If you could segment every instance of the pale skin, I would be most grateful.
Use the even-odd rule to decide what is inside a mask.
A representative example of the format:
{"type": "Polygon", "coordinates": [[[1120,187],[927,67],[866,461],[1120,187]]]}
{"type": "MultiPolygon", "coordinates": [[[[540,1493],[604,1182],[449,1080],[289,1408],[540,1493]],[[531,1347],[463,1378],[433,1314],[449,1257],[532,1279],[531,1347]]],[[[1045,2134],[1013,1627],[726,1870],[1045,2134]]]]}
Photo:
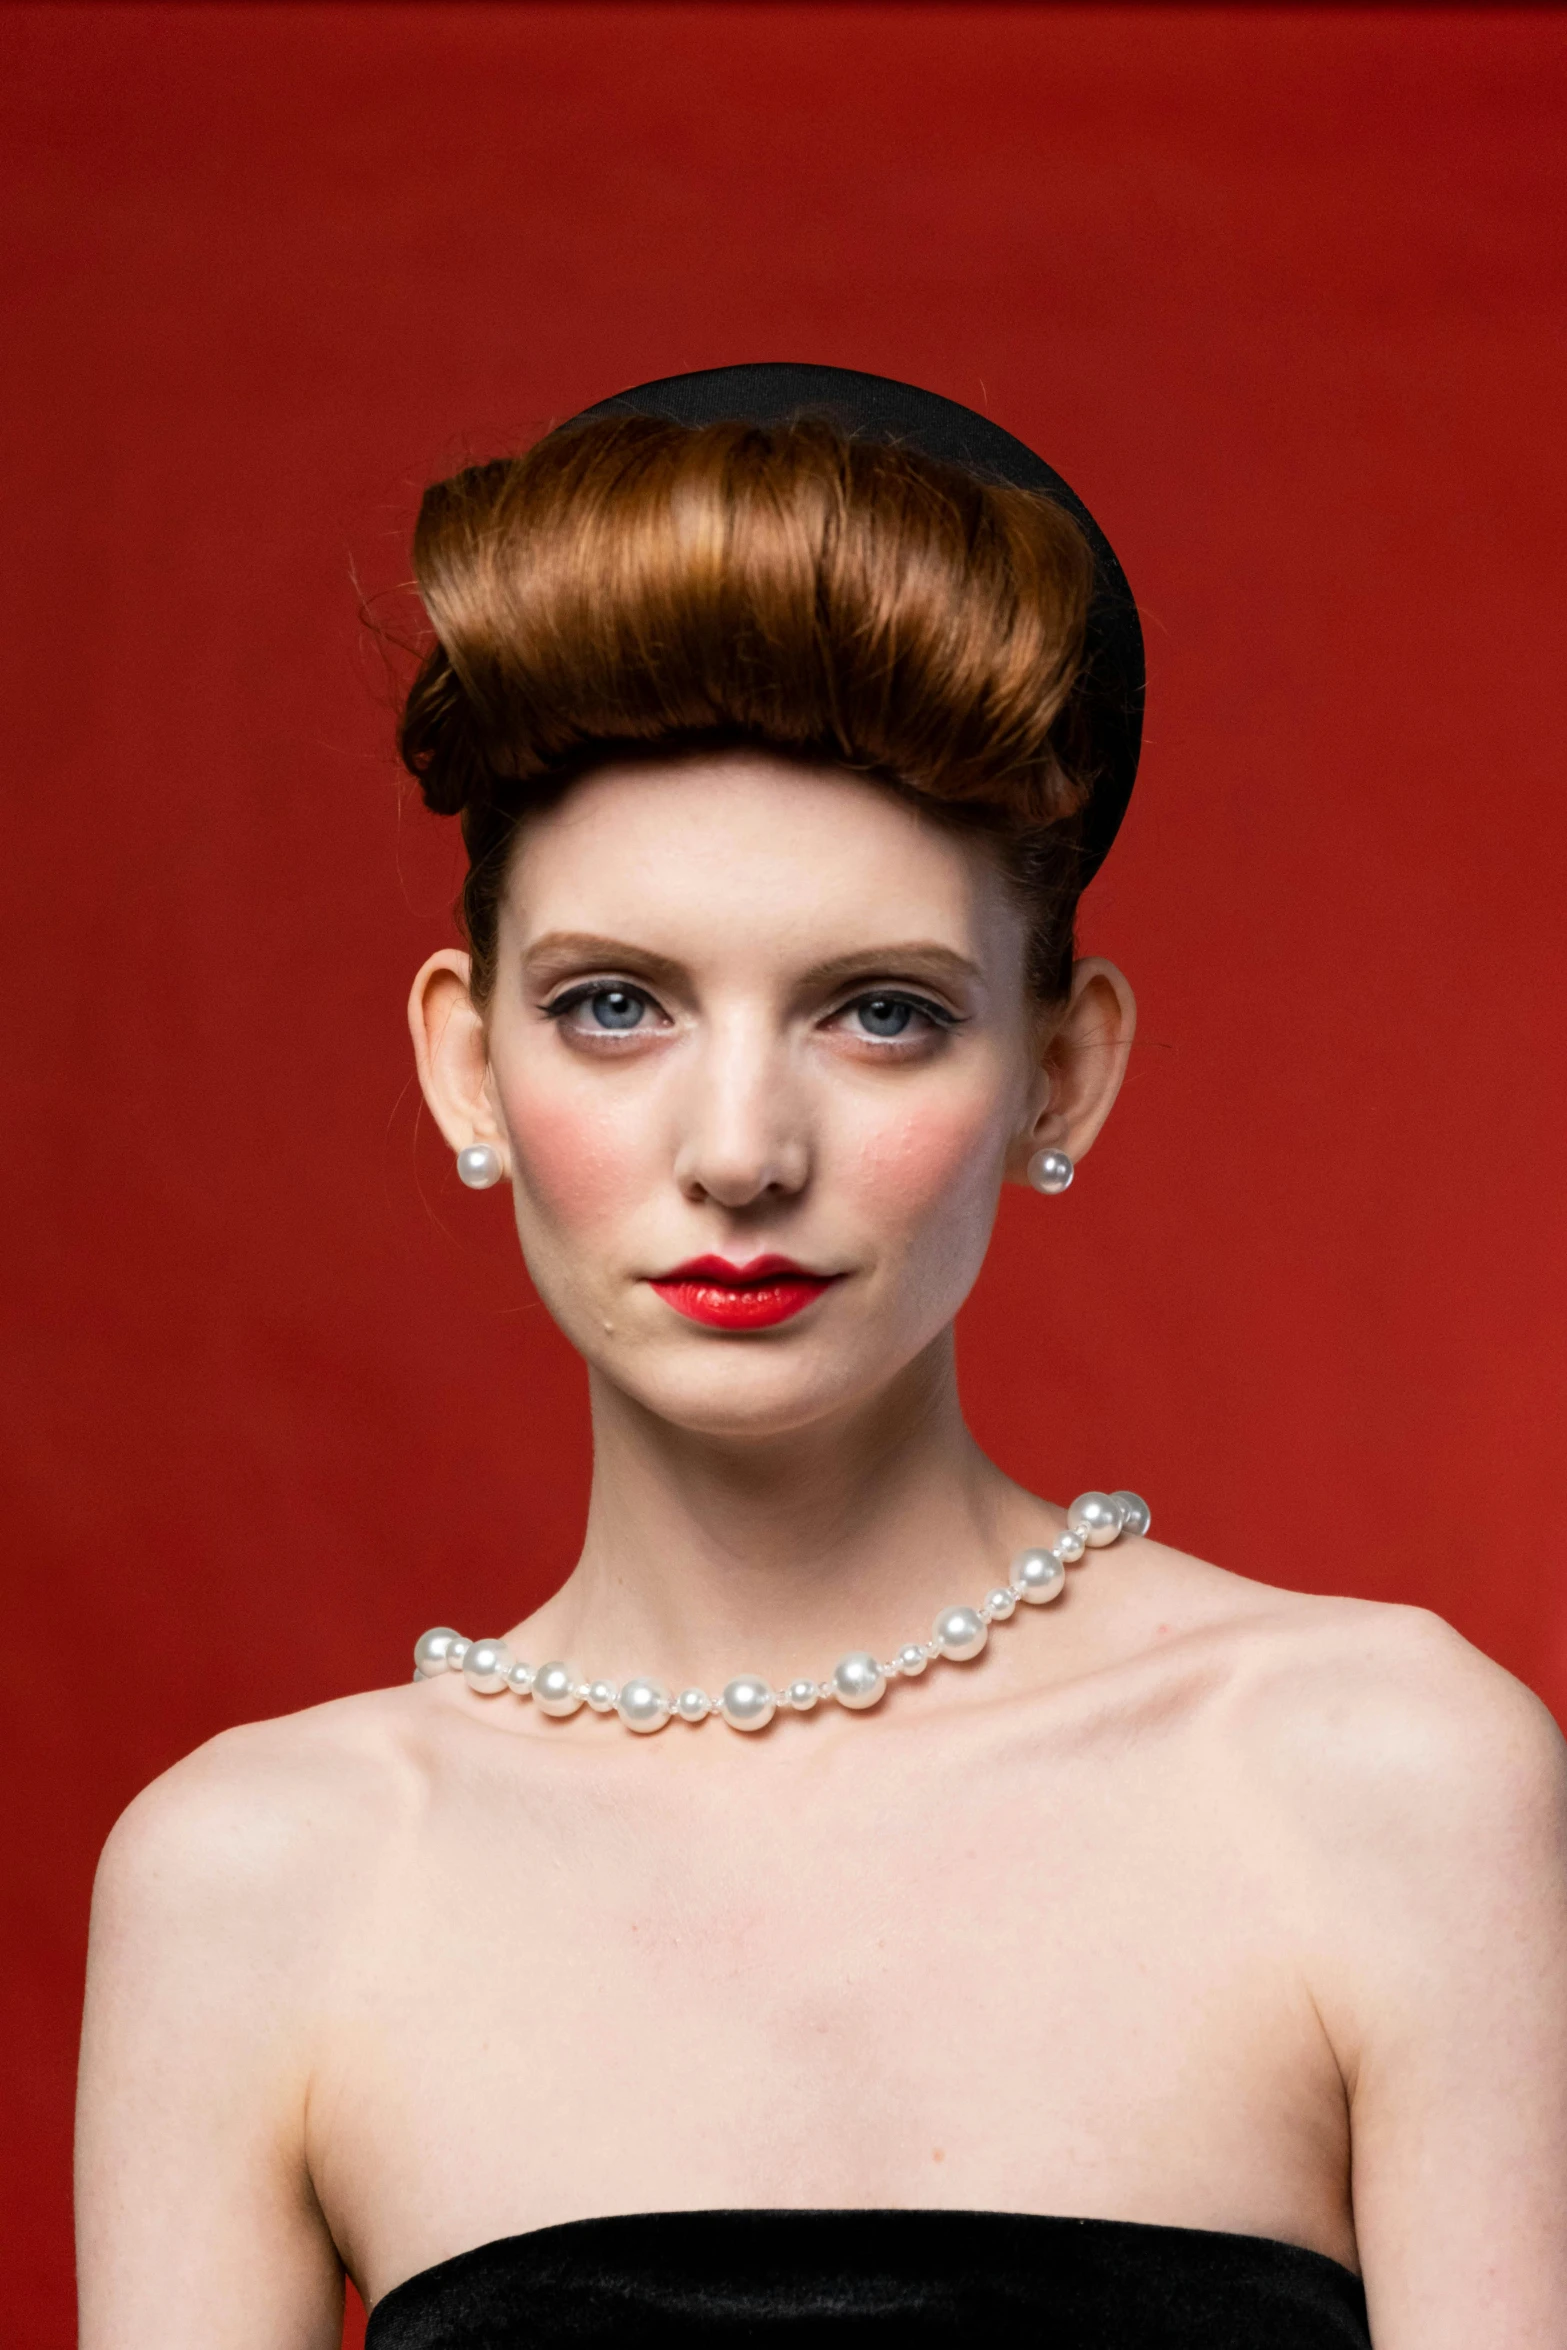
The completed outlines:
{"type": "MultiPolygon", "coordinates": [[[[744,1739],[713,1723],[634,1739],[610,1716],[554,1721],[444,1677],[226,1733],[147,1790],[114,1831],[99,1878],[84,2053],[80,2163],[85,2350],[326,2350],[337,2342],[343,2262],[368,2298],[465,2247],[561,2220],[642,2209],[752,2205],[971,2207],[1150,2221],[1279,2237],[1363,2272],[1376,2350],[1560,2350],[1567,2307],[1567,1779],[1555,1727],[1531,1695],[1423,1612],[1284,1593],[1145,1540],[1090,1554],[1053,1608],[1021,1611],[973,1665],[939,1668],[863,1716],[829,1708],[744,1739]]],[[[886,1654],[1063,1522],[980,1454],[959,1412],[951,1321],[982,1260],[999,1191],[1044,1143],[1083,1159],[1111,1109],[1133,1035],[1130,990],[1095,958],[1047,1015],[1025,993],[1022,918],[987,858],[870,782],[754,756],[715,754],[588,776],[531,828],[509,878],[493,1001],[474,1006],[464,956],[443,950],[418,975],[411,1014],[424,1094],[447,1142],[502,1152],[532,1280],[588,1364],[596,1464],[582,1557],[554,1598],[508,1635],[521,1655],[716,1687],[734,1671],[822,1673],[849,1646],[886,1654]],[[842,1277],[803,1316],[763,1333],[712,1332],[677,1316],[647,1277],[707,1251],[742,1262],[769,1250],[842,1277]],[[557,1019],[543,1008],[597,982],[646,1008],[609,1034],[591,991],[557,1019]],[[929,1006],[889,1040],[862,1007],[875,992],[929,1006]]],[[[1138,1481],[1107,1427],[1105,1479],[1138,1481]]]]}

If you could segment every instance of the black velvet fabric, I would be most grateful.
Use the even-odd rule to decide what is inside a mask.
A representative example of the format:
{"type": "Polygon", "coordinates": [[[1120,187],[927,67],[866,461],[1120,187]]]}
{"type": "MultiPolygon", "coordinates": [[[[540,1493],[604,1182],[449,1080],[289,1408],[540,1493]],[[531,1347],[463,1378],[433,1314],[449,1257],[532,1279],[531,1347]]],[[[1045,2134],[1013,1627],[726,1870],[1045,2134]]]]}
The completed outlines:
{"type": "Polygon", "coordinates": [[[1370,2350],[1362,2288],[1351,2272],[1324,2256],[1261,2237],[1110,2221],[951,2211],[782,2209],[656,2213],[573,2222],[489,2243],[416,2275],[381,2299],[371,2317],[365,2350],[543,2350],[671,2337],[699,2345],[862,2340],[1033,2346],[1033,2350],[1370,2350]]]}

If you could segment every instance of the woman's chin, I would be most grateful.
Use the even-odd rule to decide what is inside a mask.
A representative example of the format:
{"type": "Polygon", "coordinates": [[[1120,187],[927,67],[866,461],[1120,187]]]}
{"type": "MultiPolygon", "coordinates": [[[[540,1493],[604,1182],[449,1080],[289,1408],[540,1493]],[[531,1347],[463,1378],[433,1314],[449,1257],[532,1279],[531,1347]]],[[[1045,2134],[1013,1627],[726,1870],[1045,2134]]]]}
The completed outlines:
{"type": "Polygon", "coordinates": [[[779,1345],[756,1337],[710,1339],[699,1345],[639,1350],[635,1358],[617,1362],[600,1352],[596,1366],[600,1373],[650,1413],[685,1432],[717,1439],[768,1439],[819,1426],[867,1402],[888,1381],[885,1355],[874,1352],[862,1365],[827,1345],[779,1345]]]}

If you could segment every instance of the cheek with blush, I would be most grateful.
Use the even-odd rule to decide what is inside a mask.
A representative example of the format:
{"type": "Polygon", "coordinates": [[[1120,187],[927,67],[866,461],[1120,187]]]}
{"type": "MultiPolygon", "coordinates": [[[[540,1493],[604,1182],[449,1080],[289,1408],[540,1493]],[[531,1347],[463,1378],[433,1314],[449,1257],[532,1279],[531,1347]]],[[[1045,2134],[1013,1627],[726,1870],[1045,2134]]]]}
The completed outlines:
{"type": "Polygon", "coordinates": [[[961,1280],[965,1291],[979,1270],[993,1222],[1005,1147],[993,1099],[936,1098],[894,1120],[881,1121],[861,1132],[851,1162],[857,1207],[887,1246],[905,1260],[937,1269],[942,1288],[961,1280]]]}
{"type": "Polygon", "coordinates": [[[529,1082],[526,1072],[511,1072],[497,1087],[525,1208],[561,1240],[598,1233],[622,1217],[644,1188],[640,1158],[647,1150],[647,1119],[625,1118],[623,1103],[606,1097],[602,1090],[529,1082]]]}

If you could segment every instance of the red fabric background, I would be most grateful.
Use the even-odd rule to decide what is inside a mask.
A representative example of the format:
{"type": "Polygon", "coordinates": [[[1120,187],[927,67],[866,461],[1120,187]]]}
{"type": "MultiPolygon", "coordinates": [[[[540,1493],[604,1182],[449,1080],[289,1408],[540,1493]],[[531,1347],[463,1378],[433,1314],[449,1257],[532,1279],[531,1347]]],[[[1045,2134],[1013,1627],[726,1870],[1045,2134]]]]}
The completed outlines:
{"type": "Polygon", "coordinates": [[[463,1196],[414,1112],[400,1004],[413,964],[446,933],[454,844],[397,796],[381,665],[358,631],[354,586],[397,582],[418,483],[472,443],[490,449],[629,381],[740,357],[805,356],[907,376],[989,409],[1060,464],[1112,532],[1147,611],[1153,691],[1144,782],[1084,927],[1140,984],[1146,1022],[1125,1104],[1068,1202],[1011,1199],[963,1337],[973,1419],[1006,1464],[1054,1493],[1134,1482],[1165,1535],[1264,1577],[1433,1605],[1557,1702],[1567,1704],[1560,1546],[1562,790],[1563,19],[1546,13],[750,6],[4,8],[4,205],[13,257],[6,342],[5,1078],[14,1089],[4,1208],[15,1318],[6,1374],[8,1788],[22,1799],[1,1882],[12,1968],[0,2203],[21,2256],[0,2303],[0,2334],[41,2346],[70,2339],[65,2190],[69,2084],[90,1866],[111,1817],[144,1780],[222,1725],[402,1675],[427,1620],[492,1628],[538,1597],[571,1560],[587,1473],[580,1375],[517,1270],[502,1201],[463,1196]]]}

